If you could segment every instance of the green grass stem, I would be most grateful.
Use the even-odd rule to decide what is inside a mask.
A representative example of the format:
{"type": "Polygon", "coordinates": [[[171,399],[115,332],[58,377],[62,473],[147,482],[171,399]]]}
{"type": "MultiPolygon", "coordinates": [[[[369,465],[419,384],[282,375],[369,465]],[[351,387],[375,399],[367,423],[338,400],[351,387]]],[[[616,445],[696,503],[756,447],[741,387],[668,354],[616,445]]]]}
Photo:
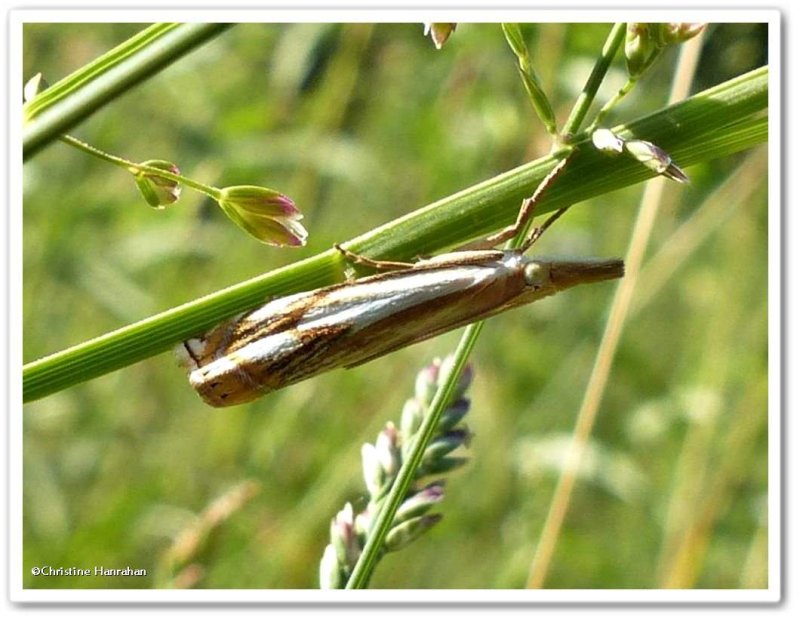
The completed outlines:
{"type": "Polygon", "coordinates": [[[102,107],[108,104],[179,59],[183,56],[227,29],[230,24],[155,24],[47,89],[24,108],[26,123],[23,132],[23,158],[26,160],[42,148],[65,133],[102,107]]]}

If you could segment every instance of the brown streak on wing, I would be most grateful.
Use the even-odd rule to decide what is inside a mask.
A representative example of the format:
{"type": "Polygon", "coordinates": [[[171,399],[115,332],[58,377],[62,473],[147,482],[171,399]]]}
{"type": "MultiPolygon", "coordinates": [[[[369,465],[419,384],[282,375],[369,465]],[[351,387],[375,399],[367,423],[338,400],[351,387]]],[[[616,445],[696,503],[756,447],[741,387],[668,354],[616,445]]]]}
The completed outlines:
{"type": "Polygon", "coordinates": [[[248,316],[263,307],[256,308],[241,319],[233,334],[228,346],[232,349],[238,349],[251,342],[282,332],[295,329],[309,309],[317,305],[328,293],[332,288],[338,288],[344,285],[335,285],[312,291],[289,306],[280,313],[268,318],[258,321],[248,321],[248,316]]]}
{"type": "MultiPolygon", "coordinates": [[[[341,283],[311,291],[301,297],[272,317],[252,321],[247,318],[263,307],[254,310],[238,319],[222,325],[209,332],[207,336],[210,342],[217,340],[213,347],[214,357],[228,354],[256,341],[274,334],[296,329],[303,319],[313,308],[326,305],[326,298],[345,287],[366,286],[375,281],[385,282],[407,277],[407,275],[441,271],[456,266],[482,265],[501,259],[505,253],[501,251],[484,251],[472,253],[461,253],[440,263],[433,260],[429,263],[424,261],[418,266],[385,274],[380,274],[360,279],[352,283],[341,283]]],[[[450,329],[446,328],[418,335],[407,344],[420,341],[450,329]]],[[[320,346],[331,335],[320,332],[320,346]]],[[[331,328],[337,332],[337,339],[344,331],[337,328],[331,328]]],[[[387,353],[405,345],[392,346],[387,353]]],[[[368,360],[383,354],[378,353],[369,356],[368,360]]],[[[408,310],[414,315],[415,306],[408,310]]],[[[391,316],[387,321],[396,322],[391,316]]],[[[361,362],[345,365],[352,366],[361,362]]]]}
{"type": "MultiPolygon", "coordinates": [[[[399,334],[406,334],[408,338],[398,337],[384,347],[362,358],[343,364],[347,368],[352,368],[406,347],[426,340],[474,322],[500,311],[504,306],[490,303],[491,311],[477,309],[477,305],[470,303],[472,299],[487,301],[495,296],[485,297],[486,292],[496,287],[495,282],[486,282],[472,290],[466,298],[462,292],[455,292],[447,296],[443,296],[435,301],[438,308],[455,307],[457,303],[463,309],[458,318],[447,323],[443,322],[424,328],[429,312],[427,303],[423,303],[380,321],[371,326],[369,332],[388,335],[399,334]]],[[[355,349],[370,349],[367,343],[360,343],[356,337],[351,347],[355,349]]]]}
{"type": "Polygon", "coordinates": [[[313,376],[322,371],[333,369],[339,365],[335,356],[330,355],[330,351],[337,351],[337,344],[341,339],[346,338],[351,328],[349,324],[321,327],[310,330],[296,332],[301,345],[265,365],[263,360],[255,364],[246,363],[249,375],[262,385],[275,390],[313,376]]]}

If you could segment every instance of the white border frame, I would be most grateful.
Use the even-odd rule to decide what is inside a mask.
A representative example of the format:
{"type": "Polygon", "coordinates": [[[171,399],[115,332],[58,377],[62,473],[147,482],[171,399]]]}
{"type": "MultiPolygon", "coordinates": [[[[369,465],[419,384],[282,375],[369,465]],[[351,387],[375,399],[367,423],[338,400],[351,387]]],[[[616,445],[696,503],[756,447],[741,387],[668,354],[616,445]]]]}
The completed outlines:
{"type": "MultiPolygon", "coordinates": [[[[184,591],[108,589],[58,590],[28,589],[22,588],[22,506],[18,501],[22,495],[22,411],[21,402],[22,330],[9,329],[9,529],[9,597],[13,602],[111,602],[115,603],[202,602],[323,603],[409,603],[413,602],[582,603],[635,602],[646,603],[692,603],[778,602],[781,598],[782,573],[781,552],[782,431],[781,410],[781,284],[782,280],[781,145],[781,14],[776,10],[628,10],[624,11],[625,21],[678,21],[765,22],[769,24],[770,99],[769,120],[769,370],[769,588],[761,590],[386,590],[342,591],[296,590],[190,590],[184,591]]],[[[22,30],[25,23],[138,22],[145,21],[224,22],[419,22],[450,21],[484,23],[501,21],[540,22],[611,22],[619,11],[588,9],[492,9],[338,9],[306,11],[299,9],[127,10],[13,10],[9,15],[9,137],[8,146],[10,210],[9,252],[11,265],[19,267],[9,272],[9,318],[11,328],[22,325],[22,215],[21,98],[13,96],[22,80],[22,30]]]]}

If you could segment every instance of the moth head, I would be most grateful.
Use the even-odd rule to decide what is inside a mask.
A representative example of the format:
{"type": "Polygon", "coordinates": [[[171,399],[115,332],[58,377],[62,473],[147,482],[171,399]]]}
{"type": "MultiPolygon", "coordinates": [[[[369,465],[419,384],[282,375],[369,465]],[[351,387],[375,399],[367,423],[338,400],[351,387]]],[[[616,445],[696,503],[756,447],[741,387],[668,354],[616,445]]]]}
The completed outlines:
{"type": "Polygon", "coordinates": [[[527,263],[524,267],[524,277],[526,285],[534,290],[538,290],[550,284],[551,279],[549,266],[547,264],[535,261],[527,263]]]}

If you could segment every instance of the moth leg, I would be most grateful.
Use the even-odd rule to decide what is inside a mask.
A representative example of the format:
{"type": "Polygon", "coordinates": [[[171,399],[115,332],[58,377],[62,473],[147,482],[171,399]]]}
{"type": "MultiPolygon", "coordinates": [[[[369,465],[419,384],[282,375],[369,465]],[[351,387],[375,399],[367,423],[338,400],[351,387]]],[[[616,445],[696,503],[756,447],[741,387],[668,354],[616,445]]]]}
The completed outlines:
{"type": "Polygon", "coordinates": [[[414,266],[414,262],[387,261],[375,260],[353,252],[346,249],[338,244],[334,244],[334,248],[343,255],[346,260],[352,264],[363,265],[379,271],[386,271],[402,269],[407,269],[414,266]]]}
{"type": "MultiPolygon", "coordinates": [[[[542,194],[556,179],[571,158],[571,154],[558,162],[548,174],[542,180],[532,195],[522,201],[515,223],[488,237],[483,241],[490,247],[494,247],[516,236],[534,217],[536,205],[542,194]]],[[[530,232],[522,245],[522,250],[528,249],[556,219],[565,212],[567,208],[562,208],[557,213],[557,217],[552,217],[541,227],[537,227],[530,232]]]]}
{"type": "Polygon", "coordinates": [[[548,218],[542,226],[536,227],[530,231],[526,239],[520,247],[521,251],[524,252],[532,246],[553,223],[557,220],[569,209],[571,205],[568,205],[559,209],[548,218]]]}

